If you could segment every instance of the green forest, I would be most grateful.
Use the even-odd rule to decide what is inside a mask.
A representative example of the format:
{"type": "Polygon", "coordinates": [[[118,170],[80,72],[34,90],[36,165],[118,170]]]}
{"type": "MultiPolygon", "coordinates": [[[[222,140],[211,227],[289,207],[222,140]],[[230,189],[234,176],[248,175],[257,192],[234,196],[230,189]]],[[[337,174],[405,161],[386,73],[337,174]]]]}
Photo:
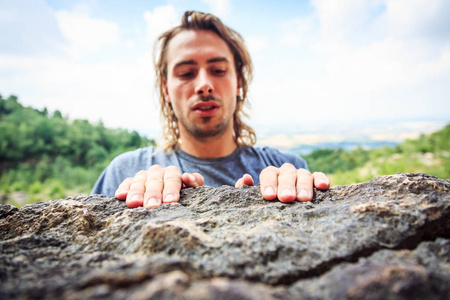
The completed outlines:
{"type": "Polygon", "coordinates": [[[341,149],[322,149],[316,150],[307,156],[303,156],[306,160],[311,171],[321,171],[329,175],[332,186],[345,185],[369,181],[377,176],[394,174],[399,172],[406,173],[425,173],[445,179],[450,179],[450,124],[441,130],[428,135],[421,135],[417,140],[407,140],[393,147],[382,147],[374,149],[364,149],[360,147],[352,151],[348,151],[341,149]]]}
{"type": "Polygon", "coordinates": [[[5,99],[0,94],[0,197],[1,203],[7,203],[18,206],[43,200],[63,198],[67,196],[82,193],[89,193],[98,176],[114,157],[123,152],[150,145],[155,145],[155,141],[142,136],[136,131],[131,132],[123,129],[106,129],[101,122],[92,126],[87,120],[70,120],[58,111],[49,114],[46,108],[39,110],[29,107],[25,107],[19,103],[17,97],[12,95],[5,99]]]}
{"type": "MultiPolygon", "coordinates": [[[[0,94],[0,203],[7,203],[20,207],[26,204],[45,200],[62,198],[81,193],[89,193],[98,176],[114,157],[123,152],[155,144],[154,140],[140,135],[135,131],[105,128],[101,121],[94,125],[85,120],[70,120],[57,110],[50,114],[47,109],[39,110],[21,105],[15,95],[4,99],[0,94]]],[[[311,171],[322,171],[330,177],[332,186],[345,185],[367,181],[381,175],[394,174],[400,172],[421,172],[448,179],[450,175],[450,124],[444,128],[429,135],[421,135],[417,140],[408,140],[396,146],[371,149],[358,148],[351,151],[340,149],[320,149],[304,156],[311,171]]]]}

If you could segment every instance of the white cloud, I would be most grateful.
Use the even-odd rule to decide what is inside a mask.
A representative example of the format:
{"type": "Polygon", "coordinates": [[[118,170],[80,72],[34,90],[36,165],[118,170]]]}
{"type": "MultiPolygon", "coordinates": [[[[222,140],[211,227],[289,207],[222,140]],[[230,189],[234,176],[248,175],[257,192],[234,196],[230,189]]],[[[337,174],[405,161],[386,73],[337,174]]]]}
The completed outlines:
{"type": "Polygon", "coordinates": [[[371,21],[374,11],[378,10],[381,4],[382,0],[366,0],[362,1],[356,0],[342,0],[338,1],[330,0],[313,0],[312,3],[315,8],[317,17],[319,22],[322,34],[326,35],[329,39],[338,40],[348,38],[349,36],[356,37],[370,33],[366,31],[371,28],[366,25],[371,21]]]}
{"type": "Polygon", "coordinates": [[[316,48],[317,52],[323,55],[324,61],[327,65],[327,71],[338,84],[360,89],[366,91],[388,88],[394,86],[401,88],[419,83],[432,73],[448,72],[447,62],[441,58],[450,45],[449,41],[442,47],[442,42],[435,42],[428,40],[427,35],[431,34],[431,28],[438,31],[442,29],[435,26],[430,26],[430,22],[440,24],[448,19],[450,6],[441,1],[394,1],[388,0],[383,3],[379,1],[357,1],[360,5],[354,5],[355,1],[339,1],[339,7],[336,11],[330,10],[327,1],[315,1],[321,25],[325,24],[330,27],[333,31],[323,31],[319,37],[320,40],[328,40],[329,44],[321,44],[317,41],[316,48]],[[350,39],[358,39],[360,34],[355,34],[345,40],[330,40],[330,33],[343,32],[357,32],[366,32],[366,43],[360,44],[350,39]],[[447,8],[447,17],[443,16],[441,12],[447,8]],[[417,41],[419,35],[425,36],[423,40],[417,41]],[[380,22],[386,25],[381,31],[380,22]],[[354,83],[358,83],[359,87],[355,87],[354,83]],[[435,4],[440,2],[440,8],[435,4]],[[378,15],[372,12],[378,10],[378,15]],[[373,8],[378,4],[378,9],[373,8]],[[373,15],[368,15],[371,10],[373,15]],[[325,16],[331,20],[325,20],[325,16]]]}
{"type": "Polygon", "coordinates": [[[265,111],[269,111],[274,119],[298,120],[305,123],[336,119],[355,119],[393,117],[436,113],[442,115],[441,111],[450,107],[444,103],[442,94],[450,82],[450,39],[444,36],[443,24],[449,24],[450,16],[449,3],[442,0],[430,1],[415,0],[411,1],[383,0],[355,1],[313,0],[314,13],[308,16],[284,21],[280,26],[280,33],[278,41],[284,48],[279,48],[278,56],[269,63],[258,65],[258,73],[252,90],[252,98],[258,100],[258,105],[253,105],[256,121],[270,122],[265,111]],[[430,82],[436,82],[435,88],[431,88],[430,82]],[[273,78],[283,78],[278,82],[273,78]]]}
{"type": "MultiPolygon", "coordinates": [[[[300,123],[309,126],[336,119],[344,120],[395,116],[430,112],[442,115],[450,109],[448,98],[450,82],[450,1],[392,0],[343,1],[313,0],[313,13],[281,22],[279,27],[272,23],[257,29],[253,24],[240,19],[241,27],[252,26],[251,35],[245,38],[255,64],[255,80],[251,87],[252,122],[273,127],[284,120],[290,124],[300,123]]],[[[102,119],[107,126],[132,128],[147,132],[159,132],[160,128],[154,89],[154,79],[151,55],[151,44],[160,33],[180,23],[180,12],[190,8],[186,1],[176,0],[177,5],[152,6],[142,15],[144,19],[128,19],[125,13],[118,19],[101,19],[87,6],[55,12],[42,0],[24,0],[20,1],[3,1],[0,8],[0,91],[3,95],[16,94],[25,105],[58,109],[72,118],[102,119]],[[68,52],[61,51],[63,45],[68,52]]],[[[230,2],[207,2],[216,15],[231,14],[230,2]]],[[[292,132],[302,130],[292,125],[292,132]]],[[[248,19],[256,16],[249,11],[248,19]]]]}
{"type": "Polygon", "coordinates": [[[246,38],[246,44],[249,50],[252,54],[266,50],[269,45],[269,40],[267,37],[263,36],[253,36],[246,38]]]}
{"type": "Polygon", "coordinates": [[[64,37],[69,41],[70,45],[69,51],[71,55],[78,56],[82,56],[99,50],[104,46],[117,44],[120,38],[119,27],[116,23],[100,19],[91,18],[86,11],[70,11],[64,10],[56,13],[56,15],[59,25],[59,27],[64,37]]]}
{"type": "Polygon", "coordinates": [[[173,5],[168,5],[164,6],[160,6],[156,7],[153,11],[144,11],[144,19],[147,24],[147,40],[153,45],[159,35],[169,29],[179,24],[180,22],[180,18],[173,5]]]}
{"type": "Polygon", "coordinates": [[[283,33],[281,37],[281,44],[285,46],[292,47],[297,47],[303,45],[307,39],[311,36],[314,26],[314,20],[311,18],[298,18],[296,19],[288,20],[283,22],[280,27],[281,32],[283,33]]]}
{"type": "Polygon", "coordinates": [[[156,132],[159,128],[158,114],[155,108],[155,101],[153,92],[154,80],[151,59],[147,54],[132,61],[120,62],[111,61],[92,63],[81,63],[70,60],[52,57],[38,57],[0,56],[0,65],[6,70],[13,70],[18,73],[1,79],[0,90],[4,95],[12,94],[18,94],[20,101],[26,105],[41,108],[45,106],[50,110],[60,110],[72,119],[79,118],[94,121],[102,119],[106,125],[111,127],[134,128],[144,132],[156,132]]]}
{"type": "Polygon", "coordinates": [[[450,2],[446,0],[436,0],[432,1],[420,0],[386,0],[386,13],[383,17],[384,22],[391,32],[397,36],[401,36],[416,37],[420,36],[427,39],[438,39],[443,38],[448,40],[450,37],[450,2]]]}
{"type": "MultiPolygon", "coordinates": [[[[135,50],[143,48],[133,46],[139,43],[146,43],[141,40],[133,40],[129,37],[125,40],[121,40],[119,24],[90,16],[89,7],[79,7],[75,9],[56,12],[47,8],[45,19],[54,19],[53,28],[59,29],[66,51],[57,56],[51,54],[53,49],[47,48],[48,55],[41,56],[31,55],[26,56],[19,53],[0,53],[0,91],[3,95],[16,94],[23,104],[39,108],[47,107],[50,111],[58,109],[71,118],[88,119],[92,121],[103,120],[106,126],[136,129],[154,136],[160,130],[159,119],[154,97],[154,79],[150,47],[145,47],[139,53],[135,50]],[[135,49],[134,56],[124,55],[130,47],[135,49]]],[[[28,26],[25,20],[28,13],[19,7],[14,10],[24,26],[28,26]]],[[[34,26],[39,27],[37,22],[34,26]]]]}

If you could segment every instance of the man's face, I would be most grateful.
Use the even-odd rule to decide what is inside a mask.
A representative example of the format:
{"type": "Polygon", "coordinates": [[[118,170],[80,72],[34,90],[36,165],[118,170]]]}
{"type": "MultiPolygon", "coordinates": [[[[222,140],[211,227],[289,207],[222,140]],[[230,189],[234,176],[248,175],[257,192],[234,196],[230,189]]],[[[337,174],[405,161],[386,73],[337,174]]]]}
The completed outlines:
{"type": "Polygon", "coordinates": [[[179,127],[181,136],[188,134],[196,138],[202,138],[216,136],[233,133],[233,115],[236,108],[236,98],[238,91],[238,83],[233,56],[227,44],[215,32],[200,30],[189,30],[177,34],[169,43],[167,53],[167,79],[164,83],[165,89],[165,99],[170,103],[179,122],[179,127]]]}

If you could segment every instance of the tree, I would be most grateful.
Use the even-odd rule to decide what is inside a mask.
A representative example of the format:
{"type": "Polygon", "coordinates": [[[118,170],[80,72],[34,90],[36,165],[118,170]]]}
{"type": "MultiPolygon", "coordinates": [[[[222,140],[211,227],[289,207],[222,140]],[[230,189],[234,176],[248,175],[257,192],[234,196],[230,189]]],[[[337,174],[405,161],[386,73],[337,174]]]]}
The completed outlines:
{"type": "Polygon", "coordinates": [[[53,114],[53,118],[61,119],[63,118],[61,112],[59,110],[55,110],[53,114]]]}

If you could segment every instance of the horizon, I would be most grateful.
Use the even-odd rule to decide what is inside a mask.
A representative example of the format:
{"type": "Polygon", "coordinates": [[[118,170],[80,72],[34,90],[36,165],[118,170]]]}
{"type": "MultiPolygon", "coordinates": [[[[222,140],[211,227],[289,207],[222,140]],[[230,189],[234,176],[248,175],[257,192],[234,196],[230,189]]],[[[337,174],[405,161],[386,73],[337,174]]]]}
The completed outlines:
{"type": "Polygon", "coordinates": [[[386,0],[333,2],[328,0],[290,1],[275,3],[224,1],[136,1],[131,5],[117,1],[91,0],[84,1],[30,0],[15,2],[0,0],[0,32],[2,39],[0,46],[0,92],[3,96],[16,95],[23,105],[51,111],[58,110],[72,119],[86,119],[94,123],[102,120],[106,127],[133,130],[153,138],[159,138],[160,126],[151,59],[152,42],[159,33],[179,23],[184,10],[193,9],[216,14],[229,26],[243,35],[253,59],[255,79],[250,87],[251,117],[249,122],[263,138],[271,128],[289,136],[311,132],[355,130],[365,124],[386,123],[385,129],[405,121],[449,123],[450,119],[450,3],[443,0],[428,1],[396,1],[386,0]]]}
{"type": "MultiPolygon", "coordinates": [[[[260,147],[268,146],[277,148],[283,151],[297,152],[301,155],[306,155],[317,149],[332,148],[340,148],[346,150],[352,150],[358,147],[362,147],[367,149],[376,148],[383,146],[393,146],[401,143],[408,139],[411,140],[417,139],[422,133],[426,135],[441,130],[450,123],[447,118],[428,120],[430,119],[372,120],[366,122],[362,121],[356,123],[352,122],[342,123],[337,127],[328,128],[330,124],[322,124],[321,128],[316,125],[307,127],[307,124],[300,124],[302,123],[273,126],[268,126],[260,125],[255,127],[257,135],[257,142],[255,146],[260,147]]],[[[103,124],[106,128],[132,131],[132,129],[105,126],[101,119],[95,122],[85,119],[75,119],[66,114],[61,115],[70,123],[76,120],[86,120],[94,125],[103,124]]],[[[158,143],[161,137],[154,134],[136,131],[141,135],[154,140],[158,143]]],[[[24,105],[18,97],[18,102],[25,107],[41,111],[47,107],[41,109],[31,106],[24,105]]],[[[11,95],[5,96],[0,93],[0,97],[6,100],[11,95]]],[[[55,112],[47,109],[49,118],[55,112]]]]}

